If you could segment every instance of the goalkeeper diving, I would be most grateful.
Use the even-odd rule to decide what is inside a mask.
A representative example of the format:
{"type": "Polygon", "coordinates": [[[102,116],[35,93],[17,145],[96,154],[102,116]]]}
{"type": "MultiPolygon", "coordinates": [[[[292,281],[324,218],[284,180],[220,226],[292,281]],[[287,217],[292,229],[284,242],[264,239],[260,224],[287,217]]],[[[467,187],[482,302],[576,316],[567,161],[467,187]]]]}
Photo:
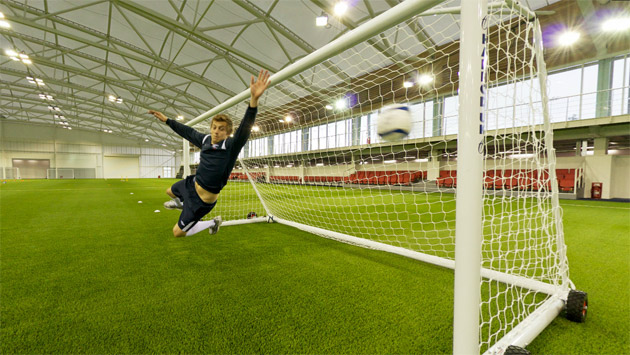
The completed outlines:
{"type": "Polygon", "coordinates": [[[150,110],[148,112],[167,125],[179,135],[201,149],[200,156],[200,162],[195,175],[190,175],[169,187],[166,192],[173,200],[163,203],[167,209],[182,209],[179,219],[173,228],[173,236],[178,237],[190,236],[204,230],[209,229],[209,234],[216,234],[222,222],[220,215],[209,221],[200,221],[203,217],[212,211],[216,204],[221,191],[226,184],[239,154],[249,137],[254,123],[257,112],[258,100],[269,85],[269,73],[265,70],[261,70],[256,80],[252,75],[250,83],[251,98],[243,119],[232,138],[233,124],[228,115],[218,114],[212,118],[210,134],[204,134],[188,126],[167,118],[162,112],[150,110]]]}

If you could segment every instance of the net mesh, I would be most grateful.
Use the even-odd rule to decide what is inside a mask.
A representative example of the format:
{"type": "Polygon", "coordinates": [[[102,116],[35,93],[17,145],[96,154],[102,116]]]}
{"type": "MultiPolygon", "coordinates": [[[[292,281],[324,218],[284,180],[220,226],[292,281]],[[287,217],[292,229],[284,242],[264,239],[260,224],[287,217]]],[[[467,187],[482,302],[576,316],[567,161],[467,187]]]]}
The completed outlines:
{"type": "MultiPolygon", "coordinates": [[[[227,220],[244,219],[253,211],[258,217],[266,215],[415,251],[454,261],[457,173],[459,14],[442,14],[432,16],[419,15],[387,30],[269,89],[260,103],[256,126],[212,216],[221,215],[227,220]],[[383,142],[375,131],[380,109],[394,103],[408,105],[414,125],[407,139],[393,143],[383,142]]],[[[554,197],[554,157],[547,145],[552,142],[551,129],[545,128],[541,93],[534,37],[535,24],[510,5],[492,6],[487,17],[486,92],[483,187],[484,194],[482,268],[560,286],[568,275],[564,256],[559,208],[554,197]]],[[[481,285],[480,324],[480,351],[484,352],[545,301],[547,294],[484,277],[481,285]]],[[[241,118],[247,105],[241,104],[227,110],[232,117],[241,118]]],[[[439,7],[458,6],[452,0],[439,7]]]]}
{"type": "Polygon", "coordinates": [[[71,168],[53,168],[51,169],[47,169],[47,179],[74,179],[75,177],[75,170],[71,168]]]}

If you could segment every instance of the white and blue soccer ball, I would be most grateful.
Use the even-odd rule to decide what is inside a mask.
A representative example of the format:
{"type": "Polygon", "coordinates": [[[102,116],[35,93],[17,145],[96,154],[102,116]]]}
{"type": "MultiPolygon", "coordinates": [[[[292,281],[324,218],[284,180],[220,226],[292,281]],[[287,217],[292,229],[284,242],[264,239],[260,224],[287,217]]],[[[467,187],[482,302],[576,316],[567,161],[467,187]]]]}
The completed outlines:
{"type": "Polygon", "coordinates": [[[389,142],[396,141],[406,138],[410,133],[412,126],[412,119],[409,107],[399,104],[395,104],[384,108],[378,116],[377,125],[377,132],[382,139],[389,142]]]}

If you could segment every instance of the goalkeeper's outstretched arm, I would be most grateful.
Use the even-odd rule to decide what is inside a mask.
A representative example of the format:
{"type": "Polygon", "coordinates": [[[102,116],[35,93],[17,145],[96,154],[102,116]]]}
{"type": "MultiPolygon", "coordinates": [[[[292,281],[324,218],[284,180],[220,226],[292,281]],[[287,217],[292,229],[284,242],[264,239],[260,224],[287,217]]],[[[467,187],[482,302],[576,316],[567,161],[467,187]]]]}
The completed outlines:
{"type": "Polygon", "coordinates": [[[168,125],[174,131],[197,147],[201,148],[205,135],[188,126],[168,118],[162,113],[158,111],[153,110],[149,110],[148,113],[152,115],[168,125]]]}
{"type": "Polygon", "coordinates": [[[259,99],[270,84],[268,71],[261,69],[257,80],[256,81],[252,75],[250,85],[251,94],[249,106],[239,126],[234,135],[233,152],[234,154],[238,155],[250,136],[251,130],[254,125],[257,109],[259,99]]]}

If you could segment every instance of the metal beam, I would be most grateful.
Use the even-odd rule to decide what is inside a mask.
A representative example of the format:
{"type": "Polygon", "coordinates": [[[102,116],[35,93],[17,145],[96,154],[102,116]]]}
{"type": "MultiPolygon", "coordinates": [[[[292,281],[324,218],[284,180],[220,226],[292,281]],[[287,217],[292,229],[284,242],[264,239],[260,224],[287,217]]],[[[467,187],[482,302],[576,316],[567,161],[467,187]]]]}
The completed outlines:
{"type": "MultiPolygon", "coordinates": [[[[160,57],[156,57],[148,51],[139,48],[114,37],[109,37],[105,34],[62,18],[54,16],[48,19],[54,23],[58,23],[71,28],[85,33],[102,40],[129,50],[131,52],[125,52],[112,45],[106,45],[95,42],[91,39],[81,37],[36,23],[25,17],[20,17],[9,15],[5,15],[9,20],[46,32],[56,35],[68,38],[81,43],[88,44],[94,47],[117,54],[124,58],[126,57],[147,65],[161,69],[211,88],[230,96],[235,95],[232,91],[208,79],[199,76],[195,73],[187,69],[181,68],[177,65],[171,63],[171,67],[167,67],[169,61],[160,57]]],[[[2,0],[5,4],[22,12],[38,15],[45,13],[41,10],[28,6],[13,0],[2,0]]],[[[115,3],[122,5],[119,1],[115,3]]]]}

